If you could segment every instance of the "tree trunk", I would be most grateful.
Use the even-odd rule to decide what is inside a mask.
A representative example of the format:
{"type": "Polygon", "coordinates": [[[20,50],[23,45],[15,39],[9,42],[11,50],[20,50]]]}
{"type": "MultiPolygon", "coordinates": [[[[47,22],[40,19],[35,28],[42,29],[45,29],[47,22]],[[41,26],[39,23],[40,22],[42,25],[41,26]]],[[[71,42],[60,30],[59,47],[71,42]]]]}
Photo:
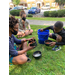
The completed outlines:
{"type": "Polygon", "coordinates": [[[63,8],[64,7],[62,3],[61,5],[59,5],[60,10],[63,9],[63,8]]]}

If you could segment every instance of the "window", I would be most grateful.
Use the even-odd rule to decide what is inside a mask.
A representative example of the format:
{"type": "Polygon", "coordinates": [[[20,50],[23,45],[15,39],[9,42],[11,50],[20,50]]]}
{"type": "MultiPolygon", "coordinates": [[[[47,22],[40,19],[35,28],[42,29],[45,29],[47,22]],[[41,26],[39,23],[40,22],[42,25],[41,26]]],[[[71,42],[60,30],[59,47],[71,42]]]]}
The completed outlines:
{"type": "Polygon", "coordinates": [[[50,7],[50,4],[48,3],[46,3],[46,7],[50,7]]]}
{"type": "Polygon", "coordinates": [[[56,2],[52,3],[52,7],[55,7],[55,3],[56,2]]]}
{"type": "Polygon", "coordinates": [[[35,7],[35,4],[32,4],[32,7],[35,7]]]}
{"type": "Polygon", "coordinates": [[[29,9],[30,8],[30,4],[28,4],[29,9]]]}

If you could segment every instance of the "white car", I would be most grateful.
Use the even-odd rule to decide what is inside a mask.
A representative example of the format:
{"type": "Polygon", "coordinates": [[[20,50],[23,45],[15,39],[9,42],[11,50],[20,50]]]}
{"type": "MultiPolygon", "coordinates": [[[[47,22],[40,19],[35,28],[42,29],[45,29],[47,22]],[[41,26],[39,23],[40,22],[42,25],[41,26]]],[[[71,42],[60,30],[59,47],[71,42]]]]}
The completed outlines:
{"type": "Polygon", "coordinates": [[[42,9],[50,9],[50,6],[44,6],[42,7],[40,8],[42,9]]]}
{"type": "Polygon", "coordinates": [[[23,6],[24,9],[27,9],[27,7],[23,6]]]}

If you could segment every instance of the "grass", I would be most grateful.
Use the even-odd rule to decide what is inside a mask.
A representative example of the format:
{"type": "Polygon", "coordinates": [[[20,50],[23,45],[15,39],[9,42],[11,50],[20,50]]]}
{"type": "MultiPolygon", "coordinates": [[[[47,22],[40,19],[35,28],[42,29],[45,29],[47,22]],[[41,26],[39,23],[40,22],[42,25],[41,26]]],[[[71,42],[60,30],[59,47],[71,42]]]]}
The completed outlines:
{"type": "MultiPolygon", "coordinates": [[[[42,26],[38,25],[31,25],[31,29],[32,28],[34,32],[33,31],[33,35],[27,36],[23,38],[30,38],[34,36],[36,39],[37,43],[37,47],[32,50],[31,50],[27,52],[29,56],[30,59],[31,57],[32,61],[30,63],[26,63],[22,65],[14,65],[9,67],[9,75],[65,75],[65,46],[63,45],[61,50],[56,52],[51,50],[53,49],[51,47],[48,49],[45,47],[46,46],[38,43],[38,38],[37,31],[38,29],[47,27],[48,26],[44,26],[40,25],[42,26]],[[33,52],[37,51],[38,50],[42,52],[42,57],[38,60],[37,60],[32,56],[33,52]]],[[[50,39],[54,41],[56,40],[50,39]]],[[[51,29],[50,32],[52,33],[51,29]]],[[[22,39],[21,37],[20,39],[22,39]]]]}
{"type": "MultiPolygon", "coordinates": [[[[28,20],[39,20],[52,21],[65,21],[65,18],[61,18],[53,17],[27,17],[28,20]]],[[[20,19],[20,17],[18,16],[16,16],[14,17],[20,19]]]]}

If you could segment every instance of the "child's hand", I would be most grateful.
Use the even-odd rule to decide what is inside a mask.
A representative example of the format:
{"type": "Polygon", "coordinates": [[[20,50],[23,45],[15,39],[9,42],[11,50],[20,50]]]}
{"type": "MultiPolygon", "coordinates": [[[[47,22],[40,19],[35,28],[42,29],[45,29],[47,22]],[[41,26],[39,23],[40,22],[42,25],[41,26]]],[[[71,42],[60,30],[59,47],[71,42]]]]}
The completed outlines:
{"type": "Polygon", "coordinates": [[[57,43],[55,42],[50,42],[50,45],[51,47],[55,45],[57,43]]]}
{"type": "Polygon", "coordinates": [[[22,39],[21,40],[22,43],[27,41],[28,40],[24,38],[22,39]]]}
{"type": "Polygon", "coordinates": [[[30,42],[29,44],[28,46],[28,50],[34,49],[36,47],[34,46],[30,46],[30,42]]]}
{"type": "Polygon", "coordinates": [[[40,29],[41,33],[43,30],[44,29],[40,29]]]}

